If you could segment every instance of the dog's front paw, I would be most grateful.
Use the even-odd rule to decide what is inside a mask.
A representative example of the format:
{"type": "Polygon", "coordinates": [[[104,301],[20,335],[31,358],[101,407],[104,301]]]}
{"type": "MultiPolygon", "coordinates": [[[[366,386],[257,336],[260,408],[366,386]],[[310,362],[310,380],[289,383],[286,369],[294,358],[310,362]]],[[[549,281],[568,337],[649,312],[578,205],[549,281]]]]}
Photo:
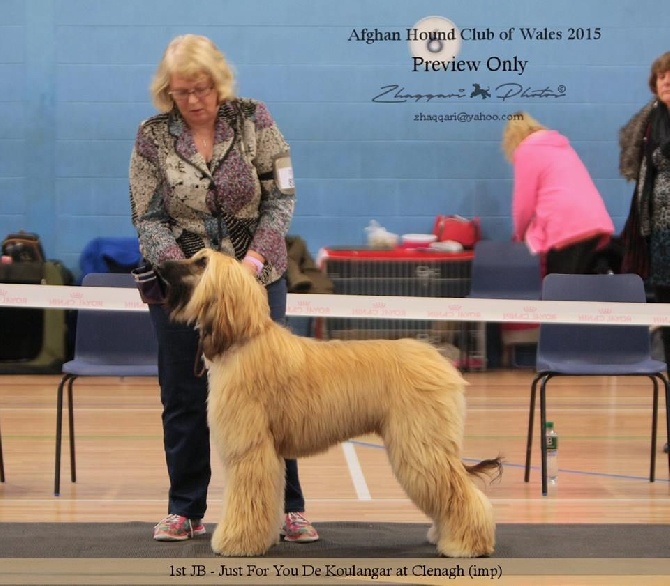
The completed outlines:
{"type": "Polygon", "coordinates": [[[466,546],[464,544],[455,542],[450,540],[440,540],[437,545],[438,555],[449,558],[474,558],[489,557],[494,551],[493,545],[485,544],[466,546]]]}
{"type": "Polygon", "coordinates": [[[268,550],[271,544],[269,545],[255,541],[246,540],[226,532],[221,523],[214,532],[212,536],[211,546],[213,551],[216,555],[228,557],[252,557],[264,555],[268,550]]]}

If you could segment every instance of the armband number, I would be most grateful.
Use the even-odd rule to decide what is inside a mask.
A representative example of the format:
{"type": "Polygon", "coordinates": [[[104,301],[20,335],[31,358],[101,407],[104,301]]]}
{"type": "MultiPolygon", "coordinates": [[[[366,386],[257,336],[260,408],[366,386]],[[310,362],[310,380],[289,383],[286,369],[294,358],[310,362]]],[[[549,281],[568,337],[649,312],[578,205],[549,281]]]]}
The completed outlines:
{"type": "Polygon", "coordinates": [[[287,153],[276,158],[273,165],[274,171],[274,179],[281,193],[291,195],[295,193],[295,187],[293,170],[290,157],[287,153]]]}

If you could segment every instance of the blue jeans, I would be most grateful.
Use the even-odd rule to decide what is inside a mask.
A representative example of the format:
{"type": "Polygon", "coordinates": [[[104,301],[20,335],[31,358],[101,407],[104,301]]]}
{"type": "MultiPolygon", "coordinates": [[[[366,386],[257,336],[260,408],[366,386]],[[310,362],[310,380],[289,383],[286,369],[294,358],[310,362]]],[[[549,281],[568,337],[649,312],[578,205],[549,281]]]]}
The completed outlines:
{"type": "MultiPolygon", "coordinates": [[[[150,312],[158,342],[158,366],[163,412],[164,447],[170,484],[168,507],[168,513],[199,519],[204,517],[207,506],[207,492],[211,476],[210,457],[210,440],[206,414],[207,380],[205,375],[195,376],[200,364],[198,353],[198,334],[192,327],[170,321],[165,309],[158,305],[149,305],[150,312]]],[[[286,460],[285,512],[304,512],[304,500],[298,476],[297,460],[286,460]]],[[[285,324],[287,287],[285,278],[267,286],[268,297],[272,320],[285,324]]]]}

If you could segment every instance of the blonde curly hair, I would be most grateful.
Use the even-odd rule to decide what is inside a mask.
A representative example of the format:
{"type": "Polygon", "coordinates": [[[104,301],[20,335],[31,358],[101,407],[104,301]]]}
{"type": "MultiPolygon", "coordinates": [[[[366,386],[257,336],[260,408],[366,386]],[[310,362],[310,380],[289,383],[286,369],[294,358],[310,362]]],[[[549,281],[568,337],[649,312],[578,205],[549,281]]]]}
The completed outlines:
{"type": "Polygon", "coordinates": [[[502,145],[502,149],[507,160],[512,162],[514,152],[521,142],[530,135],[538,131],[548,129],[526,112],[517,112],[511,115],[503,131],[502,145]]]}
{"type": "Polygon", "coordinates": [[[150,87],[152,102],[159,111],[166,112],[173,108],[174,103],[169,94],[171,76],[175,74],[190,78],[195,78],[204,73],[211,78],[218,95],[219,104],[235,96],[235,79],[233,71],[222,53],[212,40],[204,36],[191,34],[184,34],[176,37],[169,43],[159,64],[150,87]]]}

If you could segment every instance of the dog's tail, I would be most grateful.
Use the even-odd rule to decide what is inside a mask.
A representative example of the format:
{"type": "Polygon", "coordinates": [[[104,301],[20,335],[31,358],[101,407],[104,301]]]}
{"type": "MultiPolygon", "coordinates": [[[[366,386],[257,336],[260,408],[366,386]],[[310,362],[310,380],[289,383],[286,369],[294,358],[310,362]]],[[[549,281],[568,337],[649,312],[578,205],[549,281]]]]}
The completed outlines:
{"type": "Polygon", "coordinates": [[[492,481],[499,479],[502,475],[503,470],[502,457],[498,456],[497,458],[483,460],[477,464],[471,465],[463,464],[464,467],[467,473],[471,475],[481,477],[486,476],[492,481]]]}

